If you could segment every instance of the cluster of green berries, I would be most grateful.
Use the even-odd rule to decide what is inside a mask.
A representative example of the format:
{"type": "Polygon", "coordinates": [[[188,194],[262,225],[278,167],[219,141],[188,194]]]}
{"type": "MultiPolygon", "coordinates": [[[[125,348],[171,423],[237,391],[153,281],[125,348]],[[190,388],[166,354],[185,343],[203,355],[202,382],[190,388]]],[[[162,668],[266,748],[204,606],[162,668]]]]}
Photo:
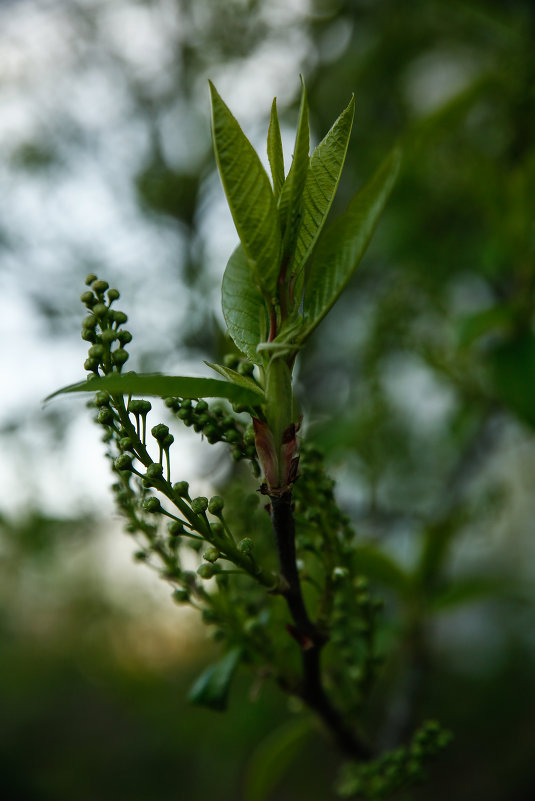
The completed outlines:
{"type": "Polygon", "coordinates": [[[408,747],[396,749],[371,762],[358,765],[351,764],[345,766],[338,788],[338,794],[343,798],[350,798],[365,801],[378,801],[389,797],[397,791],[411,787],[425,779],[425,763],[443,750],[451,740],[451,733],[442,729],[436,721],[428,721],[417,731],[408,747]]]}
{"type": "Polygon", "coordinates": [[[121,311],[112,309],[112,305],[120,296],[118,290],[110,288],[106,281],[99,280],[95,274],[88,274],[85,284],[90,288],[80,296],[89,313],[82,323],[82,339],[91,343],[87,358],[84,364],[86,370],[98,374],[100,368],[104,374],[114,371],[120,371],[130,356],[124,346],[132,340],[132,334],[122,327],[127,321],[127,315],[121,311]]]}
{"type": "MultiPolygon", "coordinates": [[[[205,400],[192,401],[188,399],[172,398],[167,398],[165,403],[185,425],[204,435],[210,444],[224,442],[230,446],[233,460],[238,461],[246,459],[251,461],[256,475],[260,474],[257,459],[254,431],[251,425],[245,425],[233,414],[218,404],[209,405],[205,400]]],[[[239,412],[243,410],[238,407],[235,412],[239,412]]]]}

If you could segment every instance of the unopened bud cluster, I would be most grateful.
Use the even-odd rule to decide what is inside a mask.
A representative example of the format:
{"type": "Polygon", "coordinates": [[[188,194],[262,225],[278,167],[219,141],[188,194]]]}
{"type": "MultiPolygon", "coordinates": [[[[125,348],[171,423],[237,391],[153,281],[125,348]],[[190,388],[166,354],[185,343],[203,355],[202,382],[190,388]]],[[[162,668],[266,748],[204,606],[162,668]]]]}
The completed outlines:
{"type": "Polygon", "coordinates": [[[95,274],[89,274],[86,279],[86,284],[89,288],[81,295],[81,300],[86,307],[88,314],[82,324],[82,339],[90,343],[88,356],[84,364],[85,369],[95,374],[101,372],[105,374],[115,371],[119,372],[130,356],[124,346],[132,340],[131,333],[123,327],[127,320],[127,315],[123,312],[112,308],[113,303],[119,298],[119,291],[109,287],[107,281],[99,280],[95,274]]]}

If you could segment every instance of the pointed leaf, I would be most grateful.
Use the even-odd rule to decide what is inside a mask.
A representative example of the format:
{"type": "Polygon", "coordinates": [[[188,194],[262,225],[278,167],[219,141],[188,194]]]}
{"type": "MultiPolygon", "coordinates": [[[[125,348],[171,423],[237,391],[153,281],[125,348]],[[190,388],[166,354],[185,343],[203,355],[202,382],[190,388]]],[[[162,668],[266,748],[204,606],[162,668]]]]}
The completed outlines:
{"type": "Polygon", "coordinates": [[[207,668],[198,678],[189,692],[188,700],[192,703],[220,711],[226,710],[230,686],[237,667],[241,659],[242,653],[241,648],[235,648],[225,655],[223,659],[207,668]]]}
{"type": "Polygon", "coordinates": [[[281,240],[276,204],[270,182],[258,156],[236,120],[217,92],[214,86],[210,83],[212,98],[212,112],[214,147],[219,171],[225,193],[240,239],[259,288],[269,296],[275,295],[278,276],[281,240]]]}
{"type": "Polygon", "coordinates": [[[266,305],[261,293],[255,284],[243,247],[239,245],[233,252],[228,262],[222,281],[222,308],[229,333],[236,345],[253,363],[262,364],[262,359],[257,352],[257,345],[266,337],[266,305]]]}
{"type": "Polygon", "coordinates": [[[390,154],[367,184],[355,195],[344,214],[333,223],[320,237],[314,252],[306,280],[304,303],[305,330],[302,339],[314,329],[331,308],[347,284],[365,251],[393,186],[398,173],[401,159],[400,152],[397,148],[390,154]]]}
{"type": "Polygon", "coordinates": [[[284,162],[282,142],[275,97],[272,104],[270,122],[268,131],[267,146],[267,150],[273,181],[273,187],[275,200],[277,201],[285,178],[284,171],[284,162]]]}
{"type": "Polygon", "coordinates": [[[60,394],[79,392],[95,392],[101,390],[114,394],[134,394],[140,396],[177,397],[194,399],[212,397],[225,398],[236,403],[251,405],[258,405],[260,400],[257,392],[245,387],[216,379],[197,377],[169,376],[158,374],[143,374],[127,373],[125,374],[112,374],[102,377],[97,377],[67,386],[53,393],[45,401],[60,394]]]}
{"type": "MultiPolygon", "coordinates": [[[[312,250],[323,227],[337,190],[345,160],[353,122],[355,107],[354,97],[352,97],[348,105],[310,156],[310,164],[303,193],[303,214],[295,252],[295,267],[297,272],[301,271],[312,250]]],[[[296,297],[301,295],[297,292],[296,297]]]]}
{"type": "Polygon", "coordinates": [[[254,380],[248,376],[241,375],[240,373],[232,369],[222,365],[206,362],[203,362],[212,369],[217,372],[231,382],[237,385],[253,391],[259,395],[259,400],[265,400],[264,392],[254,380]]]}
{"type": "Polygon", "coordinates": [[[301,222],[302,212],[303,191],[307,177],[309,162],[310,139],[308,105],[305,86],[303,81],[299,117],[292,165],[282,189],[279,204],[279,214],[283,236],[282,256],[283,264],[288,266],[293,255],[301,222]]]}

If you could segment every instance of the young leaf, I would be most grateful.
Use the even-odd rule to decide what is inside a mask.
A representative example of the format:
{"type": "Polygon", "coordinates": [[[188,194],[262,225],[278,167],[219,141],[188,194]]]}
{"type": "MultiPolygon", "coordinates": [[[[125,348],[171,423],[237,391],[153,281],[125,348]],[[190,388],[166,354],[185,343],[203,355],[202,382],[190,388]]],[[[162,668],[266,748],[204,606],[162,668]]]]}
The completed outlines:
{"type": "Polygon", "coordinates": [[[232,369],[222,365],[211,363],[205,361],[204,363],[229,381],[237,385],[251,390],[259,395],[259,400],[266,400],[262,390],[254,380],[248,376],[241,375],[240,373],[232,369]]]}
{"type": "Polygon", "coordinates": [[[304,316],[305,326],[301,341],[310,334],[331,308],[347,284],[365,251],[393,186],[398,173],[401,159],[400,151],[396,149],[389,155],[370,180],[353,198],[344,214],[333,223],[320,237],[315,248],[307,275],[304,302],[304,316]]]}
{"type": "Polygon", "coordinates": [[[229,333],[236,345],[253,363],[262,364],[262,359],[257,352],[257,345],[265,337],[266,317],[266,306],[263,298],[253,279],[244,248],[240,244],[232,254],[227,264],[222,283],[222,309],[229,333]]]}
{"type": "Polygon", "coordinates": [[[210,83],[211,92],[214,147],[217,164],[225,193],[240,239],[259,288],[270,297],[275,296],[279,267],[281,241],[276,204],[270,182],[257,154],[236,120],[217,92],[214,86],[210,83]]]}
{"type": "MultiPolygon", "coordinates": [[[[310,163],[303,194],[302,218],[295,250],[295,269],[297,273],[301,272],[323,227],[337,190],[345,160],[354,117],[355,105],[353,96],[348,105],[333,125],[327,134],[314,150],[310,158],[310,163]]],[[[300,293],[296,291],[296,297],[300,297],[300,293]]]]}
{"type": "Polygon", "coordinates": [[[292,165],[282,189],[279,204],[279,214],[283,236],[282,256],[283,264],[289,265],[296,243],[302,216],[302,206],[303,192],[308,173],[310,139],[308,105],[305,86],[303,81],[298,124],[292,165]]]}
{"type": "Polygon", "coordinates": [[[95,392],[101,390],[114,394],[134,394],[139,396],[176,397],[193,399],[211,397],[225,398],[235,403],[258,406],[261,400],[258,393],[246,387],[215,379],[199,377],[167,376],[159,374],[139,374],[131,373],[121,374],[117,373],[95,378],[67,386],[53,393],[45,399],[46,401],[60,394],[79,392],[95,392]]]}
{"type": "Polygon", "coordinates": [[[223,659],[207,668],[198,678],[189,692],[188,700],[192,703],[210,708],[219,711],[225,710],[228,703],[228,697],[231,683],[237,667],[241,659],[242,653],[241,648],[235,648],[226,654],[223,659]]]}
{"type": "Polygon", "coordinates": [[[285,177],[284,172],[284,162],[281,136],[276,104],[276,98],[274,98],[272,105],[270,122],[268,130],[267,146],[267,150],[273,181],[273,187],[275,200],[278,200],[285,177]]]}

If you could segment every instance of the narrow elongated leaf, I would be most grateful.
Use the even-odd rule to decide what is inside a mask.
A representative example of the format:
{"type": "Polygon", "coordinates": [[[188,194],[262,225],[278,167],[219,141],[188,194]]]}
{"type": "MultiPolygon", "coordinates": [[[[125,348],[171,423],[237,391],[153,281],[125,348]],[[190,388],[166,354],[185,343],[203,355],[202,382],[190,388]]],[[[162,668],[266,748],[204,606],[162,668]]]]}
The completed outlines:
{"type": "Polygon", "coordinates": [[[400,152],[397,148],[390,154],[367,184],[355,195],[344,214],[339,218],[322,234],[317,243],[307,275],[304,302],[305,329],[301,339],[308,335],[318,324],[331,308],[347,284],[363,255],[366,249],[398,174],[401,157],[400,152]]]}
{"type": "Polygon", "coordinates": [[[188,697],[190,702],[198,705],[205,706],[218,711],[222,711],[226,709],[228,702],[228,697],[231,683],[242,655],[241,648],[236,648],[227,653],[222,660],[208,667],[198,678],[190,690],[188,697]]]}
{"type": "Polygon", "coordinates": [[[295,272],[301,271],[312,250],[323,227],[336,193],[346,157],[353,122],[355,107],[354,97],[352,97],[348,105],[335,122],[324,138],[314,150],[310,158],[310,163],[303,194],[302,219],[295,250],[295,272]]]}
{"type": "Polygon", "coordinates": [[[255,284],[243,247],[239,245],[233,252],[227,264],[222,283],[222,309],[229,333],[236,345],[247,357],[251,361],[257,364],[262,364],[262,359],[257,352],[257,344],[266,337],[266,306],[262,295],[255,284]]]}
{"type": "Polygon", "coordinates": [[[244,794],[243,801],[265,801],[272,796],[273,792],[302,750],[311,732],[310,724],[308,720],[300,718],[287,721],[265,738],[254,752],[247,769],[244,785],[244,794]]]}
{"type": "Polygon", "coordinates": [[[303,81],[298,124],[292,165],[281,191],[279,206],[279,215],[283,234],[282,257],[283,269],[287,269],[290,265],[301,224],[303,193],[308,171],[310,140],[308,104],[305,86],[303,81]]]}
{"type": "Polygon", "coordinates": [[[281,240],[276,203],[269,179],[257,154],[234,117],[217,92],[214,86],[210,83],[212,99],[212,113],[214,146],[219,172],[230,209],[242,244],[259,287],[270,297],[275,295],[279,269],[281,240]]]}
{"type": "Polygon", "coordinates": [[[229,381],[237,385],[251,390],[259,395],[259,399],[265,399],[263,391],[253,379],[248,376],[241,375],[240,373],[232,369],[222,365],[211,363],[205,361],[204,363],[229,381]]]}
{"type": "Polygon", "coordinates": [[[272,104],[270,122],[268,131],[267,146],[267,150],[272,176],[275,201],[278,200],[285,177],[284,172],[284,162],[282,142],[275,97],[272,104]]]}
{"type": "Polygon", "coordinates": [[[212,397],[225,398],[236,403],[251,405],[258,405],[260,399],[257,392],[245,387],[216,379],[198,377],[168,376],[160,374],[143,374],[128,373],[124,374],[112,374],[102,377],[98,377],[67,386],[50,395],[46,400],[61,394],[77,392],[94,392],[102,390],[114,394],[130,394],[142,396],[170,397],[171,396],[191,399],[212,397]]]}

